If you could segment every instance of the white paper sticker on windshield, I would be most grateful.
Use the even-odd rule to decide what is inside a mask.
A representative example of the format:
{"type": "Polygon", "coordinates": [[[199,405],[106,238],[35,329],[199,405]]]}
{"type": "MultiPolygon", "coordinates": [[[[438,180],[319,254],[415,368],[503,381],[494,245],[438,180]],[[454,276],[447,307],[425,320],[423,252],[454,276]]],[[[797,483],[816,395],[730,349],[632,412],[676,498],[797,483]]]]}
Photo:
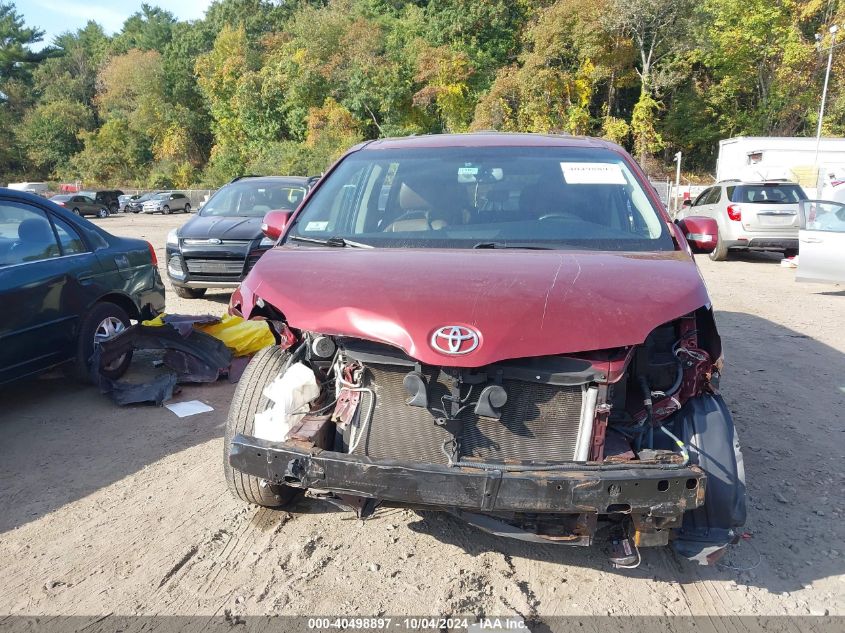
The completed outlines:
{"type": "Polygon", "coordinates": [[[328,221],[309,221],[305,227],[305,231],[325,231],[328,226],[328,221]]]}
{"type": "Polygon", "coordinates": [[[576,162],[561,162],[561,167],[564,179],[567,184],[614,184],[623,185],[627,183],[621,168],[618,164],[602,163],[576,162]]]}
{"type": "Polygon", "coordinates": [[[472,183],[476,182],[476,177],[479,171],[478,167],[464,166],[458,168],[458,182],[464,184],[472,183]]]}

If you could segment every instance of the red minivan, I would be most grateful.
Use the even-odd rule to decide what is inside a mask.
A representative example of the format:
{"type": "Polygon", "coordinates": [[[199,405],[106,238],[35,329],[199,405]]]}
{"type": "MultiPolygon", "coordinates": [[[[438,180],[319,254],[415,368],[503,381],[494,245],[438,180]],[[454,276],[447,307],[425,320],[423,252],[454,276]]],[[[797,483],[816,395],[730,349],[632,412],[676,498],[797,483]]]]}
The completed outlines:
{"type": "Polygon", "coordinates": [[[226,429],[224,463],[230,489],[245,502],[278,507],[304,489],[366,517],[380,504],[441,509],[495,534],[544,543],[591,545],[599,525],[610,524],[613,563],[626,568],[639,564],[639,547],[672,544],[680,553],[705,564],[719,558],[745,521],[745,489],[742,459],[731,416],[717,389],[722,353],[709,299],[692,254],[713,249],[718,231],[713,219],[692,217],[674,225],[638,165],[622,148],[601,140],[554,135],[480,133],[378,140],[353,147],[320,181],[296,211],[268,213],[263,230],[278,241],[259,261],[231,299],[230,312],[272,322],[279,344],[255,355],[237,389],[226,429]]]}

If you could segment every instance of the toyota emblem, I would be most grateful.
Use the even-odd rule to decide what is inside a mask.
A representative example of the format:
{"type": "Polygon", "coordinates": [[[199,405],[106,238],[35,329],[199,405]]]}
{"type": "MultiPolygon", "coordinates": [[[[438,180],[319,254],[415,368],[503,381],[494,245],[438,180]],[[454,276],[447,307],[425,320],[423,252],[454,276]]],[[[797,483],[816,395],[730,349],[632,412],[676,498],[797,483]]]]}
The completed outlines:
{"type": "Polygon", "coordinates": [[[479,344],[479,334],[474,330],[468,327],[462,326],[452,325],[443,327],[436,329],[431,338],[431,345],[434,349],[443,353],[453,355],[460,355],[469,353],[475,350],[479,344]]]}

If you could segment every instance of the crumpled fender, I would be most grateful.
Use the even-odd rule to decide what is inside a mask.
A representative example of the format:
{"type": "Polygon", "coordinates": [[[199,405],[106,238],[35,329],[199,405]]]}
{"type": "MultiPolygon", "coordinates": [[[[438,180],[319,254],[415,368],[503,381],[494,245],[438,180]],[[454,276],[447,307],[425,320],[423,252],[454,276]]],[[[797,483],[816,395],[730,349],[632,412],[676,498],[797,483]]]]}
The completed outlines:
{"type": "Polygon", "coordinates": [[[672,545],[679,554],[705,565],[713,563],[725,553],[726,547],[738,538],[737,529],[746,523],[746,490],[743,458],[731,414],[721,395],[705,394],[688,400],[675,418],[675,431],[687,445],[691,462],[700,466],[707,475],[705,505],[685,513],[682,527],[677,530],[677,538],[672,545]]]}

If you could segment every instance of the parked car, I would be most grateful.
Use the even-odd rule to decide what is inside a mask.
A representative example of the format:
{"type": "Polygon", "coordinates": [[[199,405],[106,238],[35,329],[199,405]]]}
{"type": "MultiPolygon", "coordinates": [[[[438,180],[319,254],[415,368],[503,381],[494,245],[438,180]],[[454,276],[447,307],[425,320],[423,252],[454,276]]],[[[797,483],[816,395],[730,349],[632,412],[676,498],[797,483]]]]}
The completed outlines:
{"type": "Polygon", "coordinates": [[[145,203],[153,199],[160,192],[150,192],[141,194],[126,203],[126,212],[131,212],[136,214],[141,212],[145,203]]]}
{"type": "Polygon", "coordinates": [[[141,209],[143,213],[156,213],[169,214],[178,211],[186,213],[190,213],[191,209],[190,201],[184,193],[176,192],[162,192],[153,196],[144,202],[141,209]]]}
{"type": "Polygon", "coordinates": [[[722,352],[709,298],[690,249],[713,249],[719,227],[713,218],[689,217],[674,225],[640,168],[622,148],[604,141],[567,136],[488,134],[426,136],[375,141],[352,148],[318,183],[296,212],[271,211],[265,218],[266,234],[279,242],[262,256],[230,300],[230,312],[248,319],[267,319],[279,341],[256,355],[245,371],[232,401],[224,437],[224,470],[229,489],[244,502],[279,507],[305,488],[366,518],[381,503],[445,510],[495,534],[543,543],[591,544],[600,522],[614,533],[612,561],[618,566],[636,566],[639,547],[668,544],[698,562],[713,562],[734,539],[746,516],[742,459],[730,412],[717,390],[722,352]]]}
{"type": "Polygon", "coordinates": [[[800,254],[795,281],[840,284],[845,283],[845,202],[818,200],[809,200],[800,202],[800,227],[799,234],[800,254]]]}
{"type": "Polygon", "coordinates": [[[219,189],[200,210],[196,216],[177,229],[172,229],[167,238],[167,271],[175,292],[182,298],[197,298],[202,296],[208,288],[235,288],[265,251],[273,245],[273,241],[267,238],[262,231],[263,218],[268,211],[276,209],[294,210],[303,199],[308,188],[308,178],[276,176],[239,178],[219,189]]]}
{"type": "Polygon", "coordinates": [[[798,251],[798,203],[808,197],[798,183],[779,181],[744,182],[731,180],[718,183],[706,189],[688,206],[683,207],[676,216],[680,219],[691,216],[712,217],[719,224],[719,236],[717,246],[709,255],[713,261],[725,261],[731,251],[752,249],[757,250],[771,250],[783,252],[786,257],[794,256],[798,251]]]}
{"type": "Polygon", "coordinates": [[[124,194],[118,197],[119,211],[124,212],[129,212],[128,205],[140,199],[144,194],[124,194]]]}
{"type": "Polygon", "coordinates": [[[116,213],[120,210],[119,196],[124,195],[121,190],[99,190],[97,191],[86,191],[80,192],[81,194],[91,198],[97,203],[106,207],[112,215],[116,213]]]}
{"type": "MultiPolygon", "coordinates": [[[[165,296],[153,246],[142,240],[116,237],[67,209],[33,195],[0,188],[0,301],[5,307],[0,324],[0,384],[67,364],[74,374],[84,380],[90,376],[89,364],[96,342],[106,340],[127,327],[132,319],[152,318],[164,309],[165,296]]],[[[100,369],[107,377],[118,378],[132,360],[129,354],[100,369]]]]}
{"type": "Polygon", "coordinates": [[[92,215],[101,218],[107,218],[110,214],[109,209],[101,203],[96,202],[93,198],[83,194],[61,194],[50,197],[50,201],[57,205],[65,207],[77,216],[88,216],[92,215]]]}

